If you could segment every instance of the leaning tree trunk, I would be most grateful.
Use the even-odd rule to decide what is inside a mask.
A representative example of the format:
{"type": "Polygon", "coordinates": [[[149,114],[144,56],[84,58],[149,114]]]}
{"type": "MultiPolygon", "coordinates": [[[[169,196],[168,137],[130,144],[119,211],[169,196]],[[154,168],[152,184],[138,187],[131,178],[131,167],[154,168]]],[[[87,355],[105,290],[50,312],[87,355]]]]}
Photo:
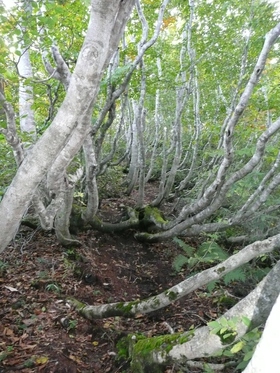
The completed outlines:
{"type": "MultiPolygon", "coordinates": [[[[79,123],[85,123],[81,131],[87,136],[89,123],[82,120],[92,112],[93,105],[98,92],[102,74],[109,60],[118,44],[127,20],[134,4],[134,0],[125,1],[119,0],[114,1],[108,0],[91,0],[91,15],[87,32],[75,69],[73,73],[65,99],[51,125],[29,153],[20,166],[0,205],[0,233],[1,237],[0,252],[4,250],[17,232],[21,219],[25,213],[36,189],[59,153],[79,123]]],[[[83,137],[80,146],[84,139],[83,137]]]]}
{"type": "MultiPolygon", "coordinates": [[[[175,335],[163,336],[144,339],[134,339],[131,345],[131,353],[133,373],[147,373],[151,372],[151,367],[155,368],[158,365],[166,364],[171,362],[183,364],[190,360],[197,359],[203,359],[212,357],[228,346],[217,334],[213,333],[209,326],[203,326],[194,331],[175,335]],[[157,346],[149,352],[147,352],[148,345],[157,346]]],[[[235,319],[235,333],[234,340],[231,344],[238,342],[247,332],[263,324],[269,315],[271,310],[280,290],[279,280],[280,276],[279,271],[280,261],[259,284],[255,289],[218,319],[216,323],[224,322],[225,318],[228,321],[235,319]],[[244,319],[250,321],[249,325],[244,319]]],[[[278,373],[279,369],[279,365],[277,370],[253,370],[247,372],[249,373],[278,373]]],[[[269,340],[267,345],[271,347],[274,341],[269,340]]],[[[265,358],[266,366],[268,368],[268,357],[265,358]]],[[[275,351],[279,345],[275,343],[275,351]]],[[[257,369],[257,364],[253,366],[257,369]]],[[[279,341],[279,333],[277,338],[279,341]]],[[[279,328],[275,330],[279,331],[279,328]]]]}
{"type": "Polygon", "coordinates": [[[266,322],[265,328],[260,341],[257,346],[254,354],[246,369],[242,373],[279,373],[279,359],[278,352],[279,354],[280,336],[280,322],[279,318],[280,308],[280,294],[277,299],[266,322]]]}

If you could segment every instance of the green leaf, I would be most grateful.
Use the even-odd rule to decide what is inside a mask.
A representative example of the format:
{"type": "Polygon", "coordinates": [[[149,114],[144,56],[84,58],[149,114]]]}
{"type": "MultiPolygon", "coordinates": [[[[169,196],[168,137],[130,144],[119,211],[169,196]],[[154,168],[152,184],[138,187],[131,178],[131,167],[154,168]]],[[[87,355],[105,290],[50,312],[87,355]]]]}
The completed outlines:
{"type": "Polygon", "coordinates": [[[172,239],[174,240],[173,241],[179,245],[181,249],[182,248],[183,249],[187,256],[191,257],[193,254],[195,249],[180,239],[176,237],[172,239]]]}
{"type": "MultiPolygon", "coordinates": [[[[212,330],[216,329],[220,330],[221,328],[221,326],[219,322],[217,321],[212,321],[207,324],[210,329],[212,330]]],[[[215,334],[214,332],[213,334],[215,334]]]]}
{"type": "Polygon", "coordinates": [[[252,351],[248,351],[245,355],[243,359],[243,360],[247,362],[248,361],[251,359],[254,353],[254,350],[250,350],[252,351]]]}
{"type": "Polygon", "coordinates": [[[228,321],[223,315],[219,320],[220,325],[225,326],[223,327],[228,327],[228,321]]]}
{"type": "Polygon", "coordinates": [[[248,318],[244,316],[242,316],[242,322],[243,322],[245,326],[249,327],[251,323],[251,320],[248,318]]]}
{"type": "Polygon", "coordinates": [[[230,350],[233,354],[237,353],[242,350],[242,347],[243,349],[245,343],[242,341],[240,341],[234,345],[233,346],[230,350]]]}
{"type": "MultiPolygon", "coordinates": [[[[220,329],[220,334],[224,334],[228,331],[228,327],[224,327],[220,329]]],[[[230,335],[224,335],[224,339],[225,338],[230,335]]]]}
{"type": "Polygon", "coordinates": [[[248,364],[248,362],[247,362],[243,360],[243,361],[238,364],[236,368],[238,370],[239,370],[243,371],[246,367],[248,364]]]}
{"type": "Polygon", "coordinates": [[[209,291],[210,293],[213,292],[214,288],[215,288],[217,283],[219,282],[217,281],[211,281],[207,286],[208,293],[209,291]]]}
{"type": "Polygon", "coordinates": [[[219,262],[224,260],[228,258],[228,253],[215,242],[213,241],[206,241],[198,248],[197,255],[199,257],[200,261],[207,263],[219,262]]]}
{"type": "Polygon", "coordinates": [[[240,281],[245,282],[246,280],[246,274],[245,274],[243,269],[242,268],[238,268],[231,271],[224,276],[223,278],[225,285],[228,285],[230,282],[235,281],[240,281]]]}
{"type": "Polygon", "coordinates": [[[177,255],[179,256],[176,256],[173,262],[172,266],[176,272],[180,272],[182,268],[185,264],[187,264],[189,259],[185,256],[181,254],[177,255]]]}

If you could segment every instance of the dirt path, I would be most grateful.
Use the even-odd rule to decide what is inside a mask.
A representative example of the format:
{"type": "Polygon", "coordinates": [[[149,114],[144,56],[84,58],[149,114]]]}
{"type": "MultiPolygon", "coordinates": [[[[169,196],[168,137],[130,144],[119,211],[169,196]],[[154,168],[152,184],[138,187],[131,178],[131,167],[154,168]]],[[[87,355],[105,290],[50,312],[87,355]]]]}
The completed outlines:
{"type": "MultiPolygon", "coordinates": [[[[0,256],[0,373],[9,372],[24,372],[69,373],[80,372],[85,373],[130,372],[128,362],[116,360],[116,344],[120,337],[129,332],[141,332],[151,336],[170,333],[169,327],[176,331],[186,331],[192,326],[202,325],[214,318],[221,312],[203,290],[192,294],[169,307],[146,316],[140,315],[136,319],[112,318],[97,320],[92,323],[80,317],[64,303],[64,298],[69,294],[89,304],[98,304],[143,298],[156,294],[182,280],[187,273],[174,273],[172,266],[173,259],[181,250],[171,241],[159,244],[145,244],[134,241],[133,231],[122,235],[112,235],[89,231],[79,235],[79,239],[82,243],[81,247],[74,250],[66,250],[57,243],[54,235],[40,231],[36,232],[26,229],[21,231],[15,244],[0,256]]],[[[165,371],[177,372],[176,366],[165,371]]]]}

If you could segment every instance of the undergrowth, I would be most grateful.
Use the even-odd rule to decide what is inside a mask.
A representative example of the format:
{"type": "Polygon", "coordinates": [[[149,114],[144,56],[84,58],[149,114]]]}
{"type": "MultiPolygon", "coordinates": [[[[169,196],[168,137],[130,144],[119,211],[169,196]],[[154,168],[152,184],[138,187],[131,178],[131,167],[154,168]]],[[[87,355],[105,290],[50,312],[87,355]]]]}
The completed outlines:
{"type": "MultiPolygon", "coordinates": [[[[201,270],[202,267],[215,265],[229,258],[228,252],[212,239],[209,239],[201,244],[197,249],[187,244],[182,240],[176,237],[172,240],[182,249],[184,253],[177,255],[173,261],[172,266],[176,273],[180,272],[186,268],[193,274],[201,270]]],[[[242,265],[226,274],[223,278],[217,281],[211,281],[207,286],[208,291],[212,292],[218,283],[222,283],[226,286],[235,281],[244,283],[248,281],[257,283],[269,272],[270,268],[260,268],[257,266],[253,267],[250,263],[242,265]]]]}

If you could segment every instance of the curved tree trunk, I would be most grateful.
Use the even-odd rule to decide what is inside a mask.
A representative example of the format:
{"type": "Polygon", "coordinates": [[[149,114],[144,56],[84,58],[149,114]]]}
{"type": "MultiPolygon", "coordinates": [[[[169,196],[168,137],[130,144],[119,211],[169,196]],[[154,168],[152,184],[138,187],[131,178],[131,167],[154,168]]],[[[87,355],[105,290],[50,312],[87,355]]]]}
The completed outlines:
{"type": "Polygon", "coordinates": [[[166,307],[176,300],[180,299],[198,288],[206,285],[212,281],[217,280],[221,278],[228,273],[233,270],[248,262],[259,255],[267,253],[280,248],[280,234],[263,241],[259,241],[249,245],[237,253],[233,255],[224,261],[211,268],[205,270],[188,278],[157,295],[144,300],[131,301],[106,304],[93,306],[84,304],[72,298],[68,299],[69,303],[73,305],[81,315],[90,320],[107,317],[116,316],[132,317],[138,314],[147,314],[153,311],[166,307]]]}
{"type": "MultiPolygon", "coordinates": [[[[79,123],[83,123],[82,131],[87,136],[89,123],[84,124],[83,119],[91,114],[94,102],[99,89],[102,74],[111,56],[118,44],[127,20],[134,4],[134,0],[128,0],[124,2],[120,0],[113,1],[107,0],[102,1],[92,0],[91,5],[91,16],[85,40],[69,85],[65,99],[51,125],[29,153],[20,166],[0,205],[0,233],[1,237],[0,252],[4,250],[16,233],[21,220],[27,209],[31,199],[38,186],[59,153],[79,123]]],[[[84,141],[82,137],[80,147],[84,141]]]]}
{"type": "MultiPolygon", "coordinates": [[[[221,350],[226,348],[228,345],[222,342],[219,336],[211,332],[210,326],[203,326],[192,333],[188,332],[181,334],[175,338],[170,349],[167,353],[166,344],[157,344],[157,347],[148,354],[145,351],[145,339],[140,340],[132,348],[132,366],[145,366],[145,370],[134,370],[134,373],[150,372],[149,367],[155,364],[161,364],[173,362],[183,363],[188,360],[211,357],[221,350]],[[141,356],[141,347],[143,347],[145,357],[141,356]],[[183,341],[185,336],[186,342],[183,341]]],[[[262,325],[266,320],[280,291],[280,263],[279,261],[270,272],[249,295],[239,302],[222,316],[215,321],[219,322],[222,318],[228,320],[235,318],[236,322],[236,336],[232,343],[236,342],[248,332],[258,326],[262,325]],[[250,325],[248,326],[243,321],[244,317],[250,320],[250,325]]],[[[274,370],[267,369],[262,370],[258,370],[258,365],[254,364],[255,370],[249,370],[248,373],[265,373],[270,372],[275,373],[279,370],[279,366],[275,363],[278,369],[274,370]]],[[[266,356],[261,366],[269,367],[268,362],[269,358],[266,356]]],[[[275,343],[275,349],[279,348],[279,344],[275,343]]],[[[266,345],[271,347],[271,340],[266,345]]],[[[151,339],[146,343],[152,344],[151,339]]],[[[277,352],[273,355],[277,358],[277,352]]],[[[279,340],[279,333],[276,338],[279,340]]],[[[155,340],[159,337],[153,337],[155,340]]]]}

